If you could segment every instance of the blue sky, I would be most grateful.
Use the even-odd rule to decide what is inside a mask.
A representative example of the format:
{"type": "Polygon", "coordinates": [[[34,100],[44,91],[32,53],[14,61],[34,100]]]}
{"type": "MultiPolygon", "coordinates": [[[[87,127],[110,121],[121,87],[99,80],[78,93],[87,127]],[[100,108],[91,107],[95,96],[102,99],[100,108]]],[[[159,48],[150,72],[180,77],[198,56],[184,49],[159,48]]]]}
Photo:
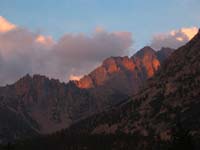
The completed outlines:
{"type": "Polygon", "coordinates": [[[102,27],[109,31],[128,31],[133,33],[133,38],[135,42],[135,46],[133,47],[139,48],[149,43],[153,34],[161,32],[165,32],[183,27],[199,26],[200,20],[200,0],[152,0],[154,1],[146,0],[0,0],[0,15],[6,18],[13,23],[30,29],[34,31],[42,32],[43,34],[52,35],[56,40],[65,33],[74,33],[81,32],[89,34],[98,26],[102,27]]]}

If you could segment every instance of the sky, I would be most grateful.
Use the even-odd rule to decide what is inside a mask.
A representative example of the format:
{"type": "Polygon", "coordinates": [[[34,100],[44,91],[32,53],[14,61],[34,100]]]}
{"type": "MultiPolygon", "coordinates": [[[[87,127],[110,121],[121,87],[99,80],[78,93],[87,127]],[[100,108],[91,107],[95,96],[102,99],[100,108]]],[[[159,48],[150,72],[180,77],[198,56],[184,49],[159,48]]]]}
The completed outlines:
{"type": "Polygon", "coordinates": [[[157,0],[150,1],[144,0],[31,0],[0,0],[0,62],[1,68],[0,75],[1,85],[12,83],[22,76],[27,73],[33,74],[37,73],[46,75],[53,78],[57,78],[66,82],[70,79],[76,79],[89,72],[97,66],[106,58],[110,56],[118,56],[131,55],[139,49],[147,45],[149,45],[158,50],[162,47],[168,47],[177,48],[187,42],[194,36],[198,29],[200,21],[200,0],[169,0],[165,1],[157,0]]]}
{"type": "Polygon", "coordinates": [[[147,0],[31,0],[0,0],[0,15],[21,26],[27,27],[34,31],[40,31],[46,34],[52,35],[56,39],[60,38],[66,32],[74,33],[79,32],[90,33],[98,26],[102,27],[109,31],[124,30],[131,32],[135,35],[136,47],[139,48],[148,43],[151,36],[157,32],[164,32],[169,30],[181,28],[182,27],[199,26],[200,18],[200,0],[169,0],[165,1],[161,0],[155,0],[151,1],[147,0]]]}

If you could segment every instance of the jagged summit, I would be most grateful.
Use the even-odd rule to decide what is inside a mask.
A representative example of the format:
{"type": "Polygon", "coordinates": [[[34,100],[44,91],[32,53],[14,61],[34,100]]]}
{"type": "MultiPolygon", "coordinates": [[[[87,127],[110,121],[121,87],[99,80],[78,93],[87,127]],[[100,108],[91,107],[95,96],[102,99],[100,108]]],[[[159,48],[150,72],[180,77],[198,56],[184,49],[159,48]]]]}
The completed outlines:
{"type": "Polygon", "coordinates": [[[154,49],[149,46],[147,46],[145,47],[140,50],[134,55],[132,56],[135,57],[144,57],[144,55],[154,55],[156,52],[154,49]]]}
{"type": "Polygon", "coordinates": [[[96,87],[101,86],[107,86],[111,84],[114,86],[111,88],[117,87],[120,82],[121,82],[126,85],[125,88],[128,84],[129,93],[130,91],[133,92],[136,88],[137,90],[139,86],[143,84],[143,81],[150,77],[152,77],[163,61],[171,54],[173,50],[168,48],[163,49],[157,52],[155,50],[148,46],[146,46],[140,50],[135,54],[131,57],[126,56],[124,57],[110,57],[104,60],[101,66],[100,66],[89,74],[83,77],[80,81],[76,81],[75,84],[80,88],[87,89],[96,87]],[[119,83],[116,86],[115,83],[119,83]]]}

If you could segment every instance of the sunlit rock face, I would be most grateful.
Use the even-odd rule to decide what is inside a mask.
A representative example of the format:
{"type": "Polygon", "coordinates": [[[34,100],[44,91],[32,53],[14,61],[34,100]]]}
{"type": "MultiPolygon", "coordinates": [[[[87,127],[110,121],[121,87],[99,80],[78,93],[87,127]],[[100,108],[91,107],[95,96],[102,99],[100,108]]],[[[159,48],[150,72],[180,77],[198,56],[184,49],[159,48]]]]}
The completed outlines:
{"type": "Polygon", "coordinates": [[[148,78],[153,76],[154,74],[158,69],[160,65],[160,62],[157,55],[156,51],[155,51],[150,47],[145,47],[142,49],[132,57],[134,58],[139,70],[143,73],[145,78],[148,78]]]}
{"type": "Polygon", "coordinates": [[[94,87],[92,79],[88,76],[84,76],[84,78],[83,78],[79,81],[74,81],[79,88],[87,89],[90,88],[94,87]]]}
{"type": "Polygon", "coordinates": [[[135,93],[145,80],[153,76],[155,73],[159,68],[163,60],[164,60],[171,54],[173,50],[169,48],[164,48],[159,51],[155,51],[150,47],[145,47],[139,51],[134,55],[131,57],[110,57],[103,61],[102,65],[93,71],[89,74],[80,79],[80,81],[75,81],[76,85],[80,88],[87,89],[93,88],[101,86],[107,87],[108,86],[115,89],[118,88],[119,91],[121,91],[121,86],[119,85],[124,85],[123,88],[127,88],[126,92],[130,94],[131,93],[135,93]]]}

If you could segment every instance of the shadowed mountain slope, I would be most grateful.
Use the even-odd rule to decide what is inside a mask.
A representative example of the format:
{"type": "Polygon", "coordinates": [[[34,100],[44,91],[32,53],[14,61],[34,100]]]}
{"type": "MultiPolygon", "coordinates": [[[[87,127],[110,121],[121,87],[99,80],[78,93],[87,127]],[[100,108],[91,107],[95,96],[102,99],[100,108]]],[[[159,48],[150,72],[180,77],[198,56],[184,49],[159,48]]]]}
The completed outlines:
{"type": "MultiPolygon", "coordinates": [[[[141,138],[141,137],[149,139],[150,142],[154,141],[154,145],[156,142],[168,142],[173,139],[174,129],[176,129],[178,124],[183,130],[188,132],[193,138],[193,142],[199,144],[200,130],[200,121],[199,117],[200,113],[200,46],[200,30],[197,35],[188,43],[184,46],[178,49],[166,60],[161,68],[153,78],[149,79],[145,87],[132,97],[129,101],[118,106],[114,106],[110,109],[101,113],[88,118],[72,126],[68,131],[72,131],[87,134],[112,134],[123,133],[137,135],[141,138]]],[[[144,142],[148,142],[148,140],[144,142]]]]}
{"type": "MultiPolygon", "coordinates": [[[[76,150],[95,150],[93,149],[100,150],[152,150],[200,150],[200,120],[199,118],[200,112],[200,36],[200,31],[188,44],[176,50],[162,65],[155,75],[147,81],[143,88],[139,90],[140,91],[124,102],[114,105],[99,113],[77,122],[72,125],[67,129],[48,136],[43,136],[29,141],[19,142],[13,146],[17,149],[33,149],[37,146],[37,149],[58,149],[63,150],[67,149],[76,150]]],[[[142,52],[136,54],[138,58],[142,52]]]]}
{"type": "Polygon", "coordinates": [[[145,80],[153,76],[158,69],[162,61],[168,57],[172,52],[174,50],[167,50],[163,49],[157,52],[149,47],[145,47],[133,56],[131,57],[111,57],[103,61],[102,65],[93,71],[88,75],[84,76],[80,81],[71,81],[68,83],[60,83],[58,80],[50,79],[44,76],[38,75],[31,76],[27,75],[22,78],[14,84],[5,86],[0,88],[0,113],[3,117],[0,118],[0,135],[2,135],[2,139],[7,139],[4,130],[7,130],[11,136],[15,139],[19,138],[23,135],[30,136],[34,133],[44,134],[45,133],[51,133],[61,129],[66,128],[73,123],[79,120],[100,112],[107,108],[125,101],[130,95],[136,93],[145,82],[145,80]]]}

